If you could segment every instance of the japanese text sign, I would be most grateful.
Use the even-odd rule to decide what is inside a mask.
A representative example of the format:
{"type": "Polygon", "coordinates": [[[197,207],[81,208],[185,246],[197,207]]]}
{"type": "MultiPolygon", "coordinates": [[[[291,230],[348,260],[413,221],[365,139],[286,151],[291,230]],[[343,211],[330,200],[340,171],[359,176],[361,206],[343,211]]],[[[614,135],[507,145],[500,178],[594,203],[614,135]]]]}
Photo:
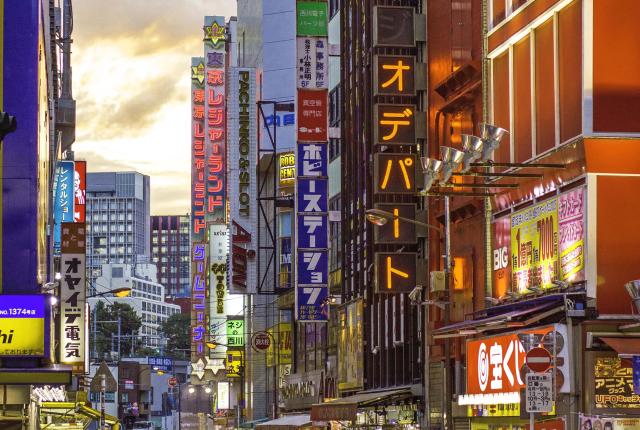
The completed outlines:
{"type": "Polygon", "coordinates": [[[376,292],[382,294],[409,293],[416,287],[416,280],[417,258],[416,253],[375,253],[376,292]]]}
{"type": "Polygon", "coordinates": [[[318,179],[298,178],[297,182],[298,184],[297,202],[298,206],[298,212],[315,213],[323,213],[328,211],[328,179],[318,179]]]}
{"type": "Polygon", "coordinates": [[[232,378],[236,378],[240,377],[243,371],[243,351],[233,350],[228,350],[226,353],[226,376],[232,378]]]}
{"type": "Polygon", "coordinates": [[[56,172],[56,186],[54,200],[54,251],[58,256],[60,252],[61,228],[61,222],[74,222],[74,185],[75,167],[73,161],[58,161],[56,172]]]}
{"type": "Polygon", "coordinates": [[[86,232],[84,223],[63,223],[61,230],[61,272],[62,278],[60,282],[60,363],[72,365],[74,371],[82,373],[85,365],[87,333],[85,324],[86,318],[86,232]]]}
{"type": "Polygon", "coordinates": [[[493,230],[492,251],[493,279],[493,285],[495,297],[501,297],[507,293],[511,288],[512,277],[511,274],[511,265],[510,261],[511,257],[510,249],[511,243],[511,220],[509,215],[496,219],[492,225],[493,230]]]}
{"type": "Polygon", "coordinates": [[[543,412],[547,413],[552,412],[554,399],[553,390],[553,379],[551,373],[527,373],[526,378],[526,384],[525,399],[526,411],[530,413],[539,412],[543,412]]]}
{"type": "Polygon", "coordinates": [[[411,154],[396,154],[378,153],[374,155],[374,169],[375,193],[410,194],[414,194],[416,189],[415,180],[415,174],[416,156],[411,154]]]}
{"type": "Polygon", "coordinates": [[[19,356],[44,357],[46,352],[48,340],[48,329],[45,334],[45,328],[48,324],[46,300],[47,295],[0,295],[0,357],[19,356]]]}
{"type": "Polygon", "coordinates": [[[226,308],[228,289],[228,276],[229,268],[228,264],[229,252],[229,235],[228,226],[221,224],[213,224],[209,226],[210,264],[210,310],[209,333],[210,337],[219,345],[213,352],[214,357],[222,359],[227,348],[221,345],[227,344],[226,336],[227,306],[226,308]]]}
{"type": "Polygon", "coordinates": [[[173,359],[168,357],[148,357],[148,365],[154,370],[158,370],[162,371],[169,372],[173,371],[173,359]]]}
{"type": "Polygon", "coordinates": [[[74,184],[74,222],[79,222],[84,223],[86,215],[86,161],[75,161],[74,184]]]}
{"type": "Polygon", "coordinates": [[[325,37],[297,37],[297,87],[304,89],[326,89],[328,86],[328,39],[325,37]]]}
{"type": "Polygon", "coordinates": [[[558,195],[558,247],[560,270],[562,280],[567,281],[580,281],[584,280],[585,257],[585,208],[586,198],[584,186],[558,195]]]}
{"type": "Polygon", "coordinates": [[[594,364],[594,394],[595,408],[600,409],[636,409],[640,408],[640,395],[634,393],[633,374],[632,366],[622,360],[618,357],[596,357],[594,364]]]}
{"type": "Polygon", "coordinates": [[[299,285],[307,285],[318,286],[327,285],[328,281],[328,251],[324,250],[311,250],[305,251],[299,250],[297,256],[298,282],[299,285]]]}
{"type": "Polygon", "coordinates": [[[298,241],[298,249],[328,249],[328,217],[322,215],[302,214],[298,214],[298,220],[297,230],[300,237],[298,241]]]}
{"type": "Polygon", "coordinates": [[[206,224],[205,213],[207,197],[205,182],[206,171],[205,132],[205,96],[204,81],[205,73],[204,58],[195,57],[191,59],[191,121],[192,131],[191,166],[191,242],[203,241],[206,236],[206,224]]]}
{"type": "Polygon", "coordinates": [[[544,202],[515,213],[511,217],[511,237],[512,271],[517,290],[526,292],[529,286],[538,286],[542,288],[548,288],[552,286],[552,281],[558,278],[558,233],[557,198],[552,198],[544,202]]]}
{"type": "Polygon", "coordinates": [[[196,357],[204,357],[206,353],[206,343],[208,332],[207,328],[208,312],[208,305],[207,292],[208,288],[207,267],[208,262],[207,259],[206,245],[203,243],[193,243],[191,256],[192,270],[192,287],[191,292],[192,314],[191,335],[192,355],[196,357]]]}
{"type": "Polygon", "coordinates": [[[392,215],[394,219],[389,219],[385,224],[380,226],[376,225],[374,231],[375,243],[396,243],[401,244],[416,243],[417,239],[416,232],[416,225],[410,222],[402,220],[399,217],[405,218],[410,220],[414,220],[416,216],[416,204],[410,204],[392,203],[386,204],[376,204],[375,208],[386,212],[392,215]]]}
{"type": "Polygon", "coordinates": [[[328,29],[327,25],[328,21],[327,3],[325,2],[297,1],[297,36],[328,36],[328,29]]]}
{"type": "Polygon", "coordinates": [[[323,177],[327,176],[328,162],[328,156],[327,145],[323,143],[298,143],[298,152],[299,156],[297,162],[297,170],[299,175],[305,177],[323,177]]]}
{"type": "Polygon", "coordinates": [[[405,56],[376,56],[375,59],[376,66],[374,75],[376,94],[381,95],[404,95],[411,96],[415,95],[415,57],[405,56]]]}
{"type": "Polygon", "coordinates": [[[303,90],[301,89],[297,91],[297,116],[298,120],[297,141],[323,142],[327,140],[327,90],[303,90]]]}
{"type": "Polygon", "coordinates": [[[243,348],[245,344],[244,329],[244,319],[228,319],[226,324],[227,338],[227,344],[229,348],[243,348]]]}
{"type": "Polygon", "coordinates": [[[415,46],[414,25],[414,7],[375,6],[374,11],[374,34],[373,41],[375,46],[411,47],[415,46]]]}
{"type": "Polygon", "coordinates": [[[375,113],[374,139],[375,144],[392,145],[416,145],[415,118],[415,105],[401,105],[377,104],[374,109],[375,113]]]}

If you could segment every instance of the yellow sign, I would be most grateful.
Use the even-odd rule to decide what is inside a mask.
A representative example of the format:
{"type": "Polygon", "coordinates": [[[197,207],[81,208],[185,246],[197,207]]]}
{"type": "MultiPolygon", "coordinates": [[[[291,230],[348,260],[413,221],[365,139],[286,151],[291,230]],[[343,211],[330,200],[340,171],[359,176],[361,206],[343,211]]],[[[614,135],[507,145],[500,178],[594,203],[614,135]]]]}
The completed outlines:
{"type": "Polygon", "coordinates": [[[467,407],[467,417],[474,417],[478,416],[484,417],[520,417],[520,403],[509,403],[507,404],[476,405],[467,407]]]}
{"type": "Polygon", "coordinates": [[[530,287],[548,288],[552,286],[552,281],[558,279],[558,233],[557,200],[555,197],[544,202],[528,208],[516,213],[511,216],[511,250],[513,283],[519,292],[528,292],[530,287]]]}
{"type": "Polygon", "coordinates": [[[273,341],[266,354],[266,363],[267,367],[271,367],[277,364],[281,365],[292,364],[292,328],[291,323],[281,323],[276,327],[272,327],[266,331],[272,336],[273,341]]]}
{"type": "Polygon", "coordinates": [[[227,377],[240,377],[241,375],[243,363],[243,352],[235,350],[228,350],[226,353],[226,373],[227,377]]]}
{"type": "Polygon", "coordinates": [[[0,356],[45,356],[44,345],[45,334],[44,329],[44,318],[0,318],[0,356]]]}
{"type": "Polygon", "coordinates": [[[279,155],[279,183],[281,187],[286,186],[293,186],[296,174],[295,167],[295,156],[293,152],[279,155]]]}

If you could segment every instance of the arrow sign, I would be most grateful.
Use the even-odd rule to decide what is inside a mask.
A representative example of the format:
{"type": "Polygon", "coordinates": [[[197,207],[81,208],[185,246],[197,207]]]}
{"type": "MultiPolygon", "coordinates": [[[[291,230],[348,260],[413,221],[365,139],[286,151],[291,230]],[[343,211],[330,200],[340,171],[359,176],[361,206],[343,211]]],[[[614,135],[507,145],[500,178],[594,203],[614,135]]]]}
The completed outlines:
{"type": "Polygon", "coordinates": [[[526,364],[531,371],[540,373],[547,371],[551,367],[552,361],[552,357],[550,353],[545,349],[540,347],[536,347],[531,349],[526,356],[526,364]]]}

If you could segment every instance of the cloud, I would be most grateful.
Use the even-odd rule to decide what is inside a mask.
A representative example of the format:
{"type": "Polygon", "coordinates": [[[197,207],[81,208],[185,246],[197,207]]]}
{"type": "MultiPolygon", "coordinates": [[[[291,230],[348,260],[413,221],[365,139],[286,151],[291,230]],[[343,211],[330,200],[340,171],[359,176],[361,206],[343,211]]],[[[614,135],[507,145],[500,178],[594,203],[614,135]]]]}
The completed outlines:
{"type": "Polygon", "coordinates": [[[82,0],[74,3],[73,52],[72,56],[74,93],[77,103],[77,140],[74,146],[77,158],[88,160],[88,171],[119,171],[134,170],[150,176],[152,190],[151,205],[153,214],[186,213],[190,208],[190,80],[189,69],[191,57],[203,55],[202,30],[205,15],[224,15],[228,18],[236,13],[236,0],[82,0]]]}

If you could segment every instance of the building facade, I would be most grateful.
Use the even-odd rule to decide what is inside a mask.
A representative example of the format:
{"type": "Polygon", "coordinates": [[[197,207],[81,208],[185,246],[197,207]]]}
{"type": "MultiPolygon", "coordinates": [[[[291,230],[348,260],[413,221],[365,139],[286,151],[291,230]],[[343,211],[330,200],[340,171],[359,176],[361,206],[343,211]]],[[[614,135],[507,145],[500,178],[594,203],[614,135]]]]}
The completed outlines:
{"type": "Polygon", "coordinates": [[[190,298],[190,276],[189,219],[189,215],[177,216],[151,216],[151,260],[158,267],[158,282],[165,286],[167,297],[176,298],[190,298]]]}
{"type": "Polygon", "coordinates": [[[150,259],[151,236],[150,213],[150,177],[136,172],[105,172],[97,173],[91,172],[87,174],[86,209],[87,235],[87,268],[88,278],[92,281],[98,277],[103,264],[115,263],[124,264],[148,263],[150,259]]]}

